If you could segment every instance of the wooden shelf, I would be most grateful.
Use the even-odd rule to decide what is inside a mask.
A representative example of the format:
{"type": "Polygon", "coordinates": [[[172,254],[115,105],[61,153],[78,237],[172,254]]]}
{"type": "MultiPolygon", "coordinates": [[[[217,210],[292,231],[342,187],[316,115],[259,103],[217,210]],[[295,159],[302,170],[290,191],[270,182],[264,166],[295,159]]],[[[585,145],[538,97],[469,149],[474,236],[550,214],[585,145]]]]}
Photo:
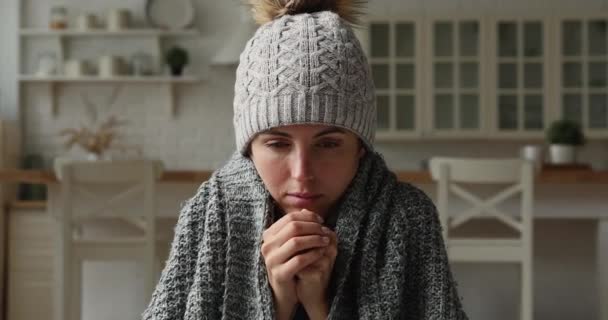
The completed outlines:
{"type": "MultiPolygon", "coordinates": [[[[129,28],[121,30],[95,29],[84,30],[76,29],[63,29],[57,30],[45,28],[21,28],[18,33],[23,37],[47,38],[57,42],[59,61],[65,61],[69,39],[74,37],[99,39],[106,38],[124,38],[128,39],[140,37],[150,37],[155,41],[152,56],[162,57],[161,43],[164,37],[181,37],[200,36],[199,30],[193,28],[178,30],[168,30],[156,28],[129,28]]],[[[165,76],[117,76],[108,78],[92,76],[73,77],[59,76],[40,77],[35,75],[24,74],[19,76],[19,81],[24,84],[36,83],[48,85],[51,114],[57,115],[58,109],[58,95],[59,86],[63,84],[77,84],[81,83],[90,84],[118,83],[127,84],[159,84],[163,86],[161,89],[166,92],[166,103],[171,117],[175,116],[176,110],[175,86],[179,84],[193,84],[201,81],[200,77],[184,75],[179,77],[165,76]]],[[[159,70],[163,66],[158,66],[159,70]]]]}
{"type": "Polygon", "coordinates": [[[42,210],[46,209],[47,205],[47,201],[30,201],[24,200],[26,201],[17,200],[19,201],[14,201],[8,204],[9,209],[27,209],[42,210]]]}
{"type": "Polygon", "coordinates": [[[175,85],[180,84],[193,84],[201,82],[201,78],[193,76],[185,75],[175,77],[171,76],[118,76],[106,78],[105,77],[89,76],[77,77],[55,76],[45,77],[30,75],[21,75],[18,80],[23,83],[39,83],[49,85],[50,105],[53,115],[57,114],[58,105],[57,101],[58,93],[58,84],[65,84],[100,83],[116,83],[139,84],[162,84],[167,92],[167,107],[171,116],[175,116],[176,112],[175,85]]]}
{"type": "Polygon", "coordinates": [[[20,36],[37,37],[53,37],[57,36],[74,37],[129,37],[152,36],[195,36],[200,34],[198,30],[194,29],[178,30],[146,29],[128,29],[117,31],[102,29],[81,30],[77,29],[54,30],[41,28],[28,28],[20,30],[20,36]]]}
{"type": "Polygon", "coordinates": [[[150,84],[159,83],[196,83],[201,81],[201,79],[197,77],[184,75],[184,76],[175,77],[169,76],[118,76],[106,78],[102,77],[90,76],[77,77],[55,76],[46,77],[42,76],[26,75],[22,75],[18,78],[23,82],[52,83],[152,83],[150,84]]]}

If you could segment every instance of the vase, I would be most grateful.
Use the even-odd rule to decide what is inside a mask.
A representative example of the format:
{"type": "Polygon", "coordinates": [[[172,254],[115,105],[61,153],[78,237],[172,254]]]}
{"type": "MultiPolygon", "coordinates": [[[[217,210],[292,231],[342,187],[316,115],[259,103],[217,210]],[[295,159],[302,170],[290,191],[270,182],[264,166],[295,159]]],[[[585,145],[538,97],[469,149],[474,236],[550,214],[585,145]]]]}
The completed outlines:
{"type": "Polygon", "coordinates": [[[103,153],[87,152],[85,158],[86,160],[93,161],[108,160],[109,158],[109,157],[107,153],[103,153]]]}
{"type": "Polygon", "coordinates": [[[551,144],[549,149],[551,162],[553,164],[572,164],[576,162],[576,150],[575,146],[570,145],[556,144],[551,144]]]}

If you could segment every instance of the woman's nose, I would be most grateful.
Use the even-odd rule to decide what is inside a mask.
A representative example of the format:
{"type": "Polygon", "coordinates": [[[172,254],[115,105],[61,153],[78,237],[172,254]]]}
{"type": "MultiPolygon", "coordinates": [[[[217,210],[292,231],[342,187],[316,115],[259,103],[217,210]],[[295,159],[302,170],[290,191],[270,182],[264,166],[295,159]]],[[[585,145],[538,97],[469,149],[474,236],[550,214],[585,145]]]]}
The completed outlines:
{"type": "Polygon", "coordinates": [[[313,161],[312,156],[308,151],[296,148],[293,156],[291,159],[291,174],[294,179],[301,181],[306,181],[314,179],[313,165],[313,161]]]}

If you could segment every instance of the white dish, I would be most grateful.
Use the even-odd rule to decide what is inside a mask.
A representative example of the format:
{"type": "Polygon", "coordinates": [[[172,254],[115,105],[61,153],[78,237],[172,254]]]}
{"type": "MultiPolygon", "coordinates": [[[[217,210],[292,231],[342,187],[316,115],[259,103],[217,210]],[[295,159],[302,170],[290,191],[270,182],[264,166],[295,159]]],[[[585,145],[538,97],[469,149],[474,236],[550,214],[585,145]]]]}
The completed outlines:
{"type": "Polygon", "coordinates": [[[191,0],[146,0],[146,16],[149,23],[158,28],[175,30],[187,28],[193,23],[195,12],[194,6],[191,0]]]}

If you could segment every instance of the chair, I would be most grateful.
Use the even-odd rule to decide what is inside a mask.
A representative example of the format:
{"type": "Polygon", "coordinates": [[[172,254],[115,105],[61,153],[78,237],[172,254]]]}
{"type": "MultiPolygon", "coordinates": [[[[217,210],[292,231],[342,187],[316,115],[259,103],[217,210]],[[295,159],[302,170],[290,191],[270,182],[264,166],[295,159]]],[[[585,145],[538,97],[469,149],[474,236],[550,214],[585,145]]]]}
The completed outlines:
{"type": "Polygon", "coordinates": [[[85,260],[101,261],[139,259],[144,267],[144,296],[150,297],[160,273],[160,263],[157,252],[157,227],[155,206],[156,192],[156,181],[162,171],[160,162],[139,160],[121,161],[79,161],[56,163],[56,171],[60,181],[56,220],[58,228],[57,239],[58,261],[57,276],[56,319],[79,320],[82,314],[82,268],[85,260]],[[117,236],[118,228],[122,232],[117,236]],[[100,227],[105,225],[106,230],[100,227]]]}
{"type": "Polygon", "coordinates": [[[521,264],[521,297],[520,316],[522,320],[533,320],[533,294],[532,247],[533,224],[532,220],[533,202],[533,178],[534,172],[532,163],[518,159],[486,159],[444,158],[431,158],[430,165],[432,179],[438,182],[437,205],[449,260],[456,262],[484,262],[517,263],[521,264]],[[462,238],[451,235],[450,231],[475,218],[490,218],[514,230],[517,236],[513,238],[494,238],[490,237],[476,238],[462,238]],[[497,207],[502,202],[520,193],[520,213],[515,215],[505,212],[497,207]],[[489,185],[508,186],[490,198],[480,198],[478,193],[469,191],[475,185],[480,185],[485,188],[489,185]],[[470,209],[457,215],[450,211],[449,199],[451,194],[472,205],[470,209]],[[461,185],[467,183],[467,189],[461,185]]]}

